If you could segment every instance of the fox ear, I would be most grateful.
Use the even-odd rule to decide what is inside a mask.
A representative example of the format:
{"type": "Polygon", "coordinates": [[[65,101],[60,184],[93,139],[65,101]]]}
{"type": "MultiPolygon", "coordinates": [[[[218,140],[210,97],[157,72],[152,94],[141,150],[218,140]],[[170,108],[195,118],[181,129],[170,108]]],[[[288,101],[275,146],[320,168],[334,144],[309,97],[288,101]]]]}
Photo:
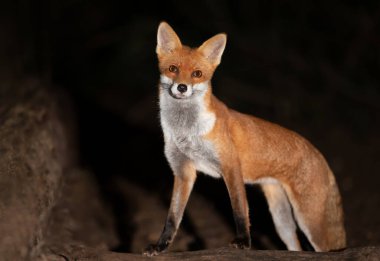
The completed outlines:
{"type": "Polygon", "coordinates": [[[215,66],[219,65],[220,61],[221,61],[221,57],[224,51],[226,44],[227,37],[226,34],[221,33],[223,34],[218,34],[204,42],[198,49],[198,51],[202,53],[211,64],[215,66]]]}
{"type": "Polygon", "coordinates": [[[158,28],[157,39],[157,43],[156,52],[158,55],[167,54],[173,52],[173,51],[182,47],[182,45],[179,38],[175,32],[170,25],[165,22],[161,22],[158,28]]]}

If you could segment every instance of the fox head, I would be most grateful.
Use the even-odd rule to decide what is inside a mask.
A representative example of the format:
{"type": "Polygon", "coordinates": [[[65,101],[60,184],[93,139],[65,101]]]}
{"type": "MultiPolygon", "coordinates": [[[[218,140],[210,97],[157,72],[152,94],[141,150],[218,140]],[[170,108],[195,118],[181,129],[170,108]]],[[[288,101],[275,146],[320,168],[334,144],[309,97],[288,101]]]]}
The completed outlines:
{"type": "Polygon", "coordinates": [[[218,34],[204,42],[199,48],[191,48],[182,44],[179,38],[170,25],[165,22],[161,22],[158,28],[156,52],[158,56],[160,74],[161,72],[160,85],[161,91],[167,92],[172,98],[179,99],[187,99],[204,94],[209,89],[209,83],[216,68],[219,64],[226,44],[226,34],[218,34]]]}

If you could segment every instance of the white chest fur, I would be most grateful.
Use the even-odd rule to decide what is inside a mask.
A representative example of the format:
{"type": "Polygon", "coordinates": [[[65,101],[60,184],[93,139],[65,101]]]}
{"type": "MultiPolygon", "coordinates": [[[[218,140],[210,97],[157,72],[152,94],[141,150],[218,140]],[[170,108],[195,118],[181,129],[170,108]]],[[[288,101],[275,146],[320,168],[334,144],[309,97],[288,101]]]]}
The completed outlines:
{"type": "Polygon", "coordinates": [[[160,95],[160,113],[161,123],[165,138],[165,154],[175,173],[175,167],[184,155],[194,163],[197,170],[214,177],[220,177],[220,164],[212,142],[204,139],[203,136],[210,132],[214,126],[216,118],[214,114],[207,111],[203,103],[203,93],[187,99],[176,99],[170,96],[166,91],[162,91],[160,95]]]}

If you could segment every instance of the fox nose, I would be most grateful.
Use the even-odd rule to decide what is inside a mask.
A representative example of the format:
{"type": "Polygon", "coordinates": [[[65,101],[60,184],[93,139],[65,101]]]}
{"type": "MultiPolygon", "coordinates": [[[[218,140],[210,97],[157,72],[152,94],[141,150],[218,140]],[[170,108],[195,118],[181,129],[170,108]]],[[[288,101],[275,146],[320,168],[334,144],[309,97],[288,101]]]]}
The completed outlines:
{"type": "Polygon", "coordinates": [[[183,93],[187,91],[187,86],[184,84],[180,84],[177,86],[177,90],[181,93],[183,93]]]}

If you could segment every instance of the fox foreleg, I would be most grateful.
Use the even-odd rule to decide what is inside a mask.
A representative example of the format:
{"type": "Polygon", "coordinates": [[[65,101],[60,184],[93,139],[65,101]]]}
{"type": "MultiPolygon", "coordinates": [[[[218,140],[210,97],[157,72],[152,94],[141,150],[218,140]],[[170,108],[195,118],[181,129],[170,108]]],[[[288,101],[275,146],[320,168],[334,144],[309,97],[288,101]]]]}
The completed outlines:
{"type": "Polygon", "coordinates": [[[165,251],[173,240],[175,236],[182,219],[184,212],[186,206],[194,184],[196,179],[196,171],[194,167],[189,163],[182,165],[180,172],[174,174],[174,184],[171,202],[169,212],[165,224],[163,231],[157,243],[149,245],[145,250],[143,255],[152,256],[156,255],[161,252],[165,251]]]}

